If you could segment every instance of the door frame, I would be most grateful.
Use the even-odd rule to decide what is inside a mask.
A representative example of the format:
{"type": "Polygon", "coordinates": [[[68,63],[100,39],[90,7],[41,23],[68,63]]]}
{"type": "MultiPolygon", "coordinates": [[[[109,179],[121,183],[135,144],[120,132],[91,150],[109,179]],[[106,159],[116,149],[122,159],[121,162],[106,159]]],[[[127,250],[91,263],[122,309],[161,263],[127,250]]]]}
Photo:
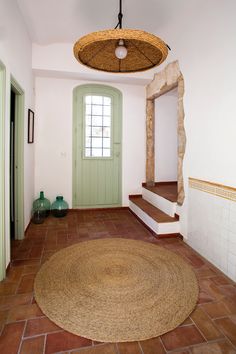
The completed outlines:
{"type": "Polygon", "coordinates": [[[0,92],[2,92],[2,95],[0,95],[0,172],[0,214],[0,281],[4,279],[6,274],[6,260],[5,237],[5,112],[6,90],[6,69],[3,63],[0,60],[0,92]]]}
{"type": "Polygon", "coordinates": [[[178,124],[177,130],[178,138],[178,176],[177,180],[178,192],[177,204],[181,206],[183,204],[185,197],[183,174],[183,163],[186,145],[186,137],[184,123],[184,111],[183,98],[185,90],[184,89],[184,77],[180,70],[178,60],[170,63],[160,72],[154,75],[154,79],[146,86],[146,183],[150,186],[155,186],[155,99],[176,87],[178,91],[178,108],[177,106],[178,124]]]}
{"type": "MultiPolygon", "coordinates": [[[[78,153],[79,148],[78,133],[77,129],[78,123],[77,121],[78,117],[78,112],[83,115],[83,107],[80,106],[79,101],[79,97],[83,96],[86,94],[90,93],[91,95],[100,93],[100,95],[105,94],[112,96],[115,94],[117,95],[118,103],[118,108],[117,113],[120,118],[120,129],[121,135],[120,140],[121,148],[120,155],[119,178],[119,187],[118,185],[119,193],[119,199],[118,204],[113,205],[109,205],[95,206],[95,208],[99,208],[120,207],[122,204],[122,94],[120,90],[114,87],[108,85],[98,84],[85,84],[77,86],[73,89],[73,142],[72,165],[72,204],[73,208],[78,208],[77,201],[77,193],[76,184],[78,180],[77,167],[77,162],[76,158],[78,153]]],[[[83,209],[93,208],[93,205],[88,207],[83,207],[83,209]]]]}
{"type": "Polygon", "coordinates": [[[24,91],[12,75],[11,74],[10,87],[10,91],[11,89],[16,93],[15,104],[15,147],[16,145],[15,154],[15,169],[17,172],[15,175],[15,194],[16,198],[15,207],[15,216],[16,220],[15,227],[15,239],[20,240],[24,238],[24,97],[24,91]]]}

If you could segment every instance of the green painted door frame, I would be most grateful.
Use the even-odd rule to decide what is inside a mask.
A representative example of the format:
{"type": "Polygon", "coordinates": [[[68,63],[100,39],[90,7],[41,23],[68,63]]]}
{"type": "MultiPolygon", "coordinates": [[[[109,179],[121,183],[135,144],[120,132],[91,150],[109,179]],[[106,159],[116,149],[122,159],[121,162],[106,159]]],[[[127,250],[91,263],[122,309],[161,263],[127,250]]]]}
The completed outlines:
{"type": "Polygon", "coordinates": [[[5,110],[6,88],[6,76],[5,67],[0,61],[0,281],[5,278],[6,270],[6,264],[5,255],[6,251],[5,244],[5,110]]]}
{"type": "Polygon", "coordinates": [[[20,86],[15,79],[11,75],[11,88],[16,95],[15,110],[15,167],[15,211],[15,239],[19,240],[24,238],[24,92],[20,86]]]}
{"type": "Polygon", "coordinates": [[[121,152],[122,120],[122,93],[117,89],[106,85],[92,84],[76,86],[73,92],[73,188],[72,192],[73,198],[73,207],[85,208],[116,207],[122,205],[121,180],[122,156],[121,152]],[[111,148],[111,157],[85,157],[84,147],[85,145],[85,96],[103,96],[111,98],[112,123],[111,148]]]}

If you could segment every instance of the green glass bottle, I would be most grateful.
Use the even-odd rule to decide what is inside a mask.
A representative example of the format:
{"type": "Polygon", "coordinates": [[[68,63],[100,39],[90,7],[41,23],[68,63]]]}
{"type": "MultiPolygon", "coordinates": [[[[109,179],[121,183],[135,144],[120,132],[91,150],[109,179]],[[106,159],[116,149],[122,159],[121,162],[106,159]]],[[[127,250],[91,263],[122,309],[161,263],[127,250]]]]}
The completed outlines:
{"type": "Polygon", "coordinates": [[[66,216],[66,215],[68,211],[68,204],[67,202],[63,200],[63,196],[57,196],[55,201],[52,204],[51,209],[53,216],[58,217],[62,217],[66,216]]]}
{"type": "Polygon", "coordinates": [[[42,214],[43,212],[45,213],[45,217],[49,216],[50,212],[50,205],[51,205],[50,201],[46,198],[44,196],[44,192],[42,191],[40,191],[40,197],[33,202],[33,210],[34,214],[37,210],[40,210],[42,214]]]}
{"type": "Polygon", "coordinates": [[[33,212],[33,216],[32,220],[34,224],[42,224],[44,221],[46,217],[46,211],[44,207],[40,207],[36,209],[33,212]]]}

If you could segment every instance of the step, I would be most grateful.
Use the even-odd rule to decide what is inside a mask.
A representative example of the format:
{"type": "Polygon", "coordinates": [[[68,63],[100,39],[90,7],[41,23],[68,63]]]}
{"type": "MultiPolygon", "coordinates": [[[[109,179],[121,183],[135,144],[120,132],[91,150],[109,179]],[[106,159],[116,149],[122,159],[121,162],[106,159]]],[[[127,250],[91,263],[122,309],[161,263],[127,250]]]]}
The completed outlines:
{"type": "Polygon", "coordinates": [[[179,233],[180,228],[178,218],[176,217],[172,217],[148,202],[139,195],[129,196],[129,206],[132,211],[152,230],[157,234],[166,234],[179,233]]]}
{"type": "Polygon", "coordinates": [[[142,194],[144,199],[167,214],[173,217],[175,216],[177,205],[177,182],[163,182],[159,183],[155,183],[155,186],[152,187],[148,187],[145,182],[144,184],[143,182],[142,194]]]}
{"type": "Polygon", "coordinates": [[[172,202],[177,202],[178,194],[178,186],[177,181],[170,181],[166,182],[156,182],[155,181],[154,186],[147,186],[147,184],[146,183],[142,183],[142,186],[147,189],[151,191],[172,202]]]}
{"type": "Polygon", "coordinates": [[[177,202],[172,202],[157,194],[153,192],[145,187],[142,188],[142,193],[143,199],[144,199],[151,204],[165,213],[172,217],[174,217],[176,213],[177,202]]]}

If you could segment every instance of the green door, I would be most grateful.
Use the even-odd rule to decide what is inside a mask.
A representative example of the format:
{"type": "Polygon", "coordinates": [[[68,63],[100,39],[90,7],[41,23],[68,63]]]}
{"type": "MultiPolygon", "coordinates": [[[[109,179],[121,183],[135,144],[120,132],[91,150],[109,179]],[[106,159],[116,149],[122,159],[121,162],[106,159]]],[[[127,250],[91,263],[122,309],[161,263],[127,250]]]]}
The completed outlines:
{"type": "Polygon", "coordinates": [[[74,91],[74,109],[73,132],[73,207],[87,208],[112,207],[121,206],[121,151],[122,97],[120,91],[112,87],[101,85],[83,85],[78,87],[74,91]]]}

